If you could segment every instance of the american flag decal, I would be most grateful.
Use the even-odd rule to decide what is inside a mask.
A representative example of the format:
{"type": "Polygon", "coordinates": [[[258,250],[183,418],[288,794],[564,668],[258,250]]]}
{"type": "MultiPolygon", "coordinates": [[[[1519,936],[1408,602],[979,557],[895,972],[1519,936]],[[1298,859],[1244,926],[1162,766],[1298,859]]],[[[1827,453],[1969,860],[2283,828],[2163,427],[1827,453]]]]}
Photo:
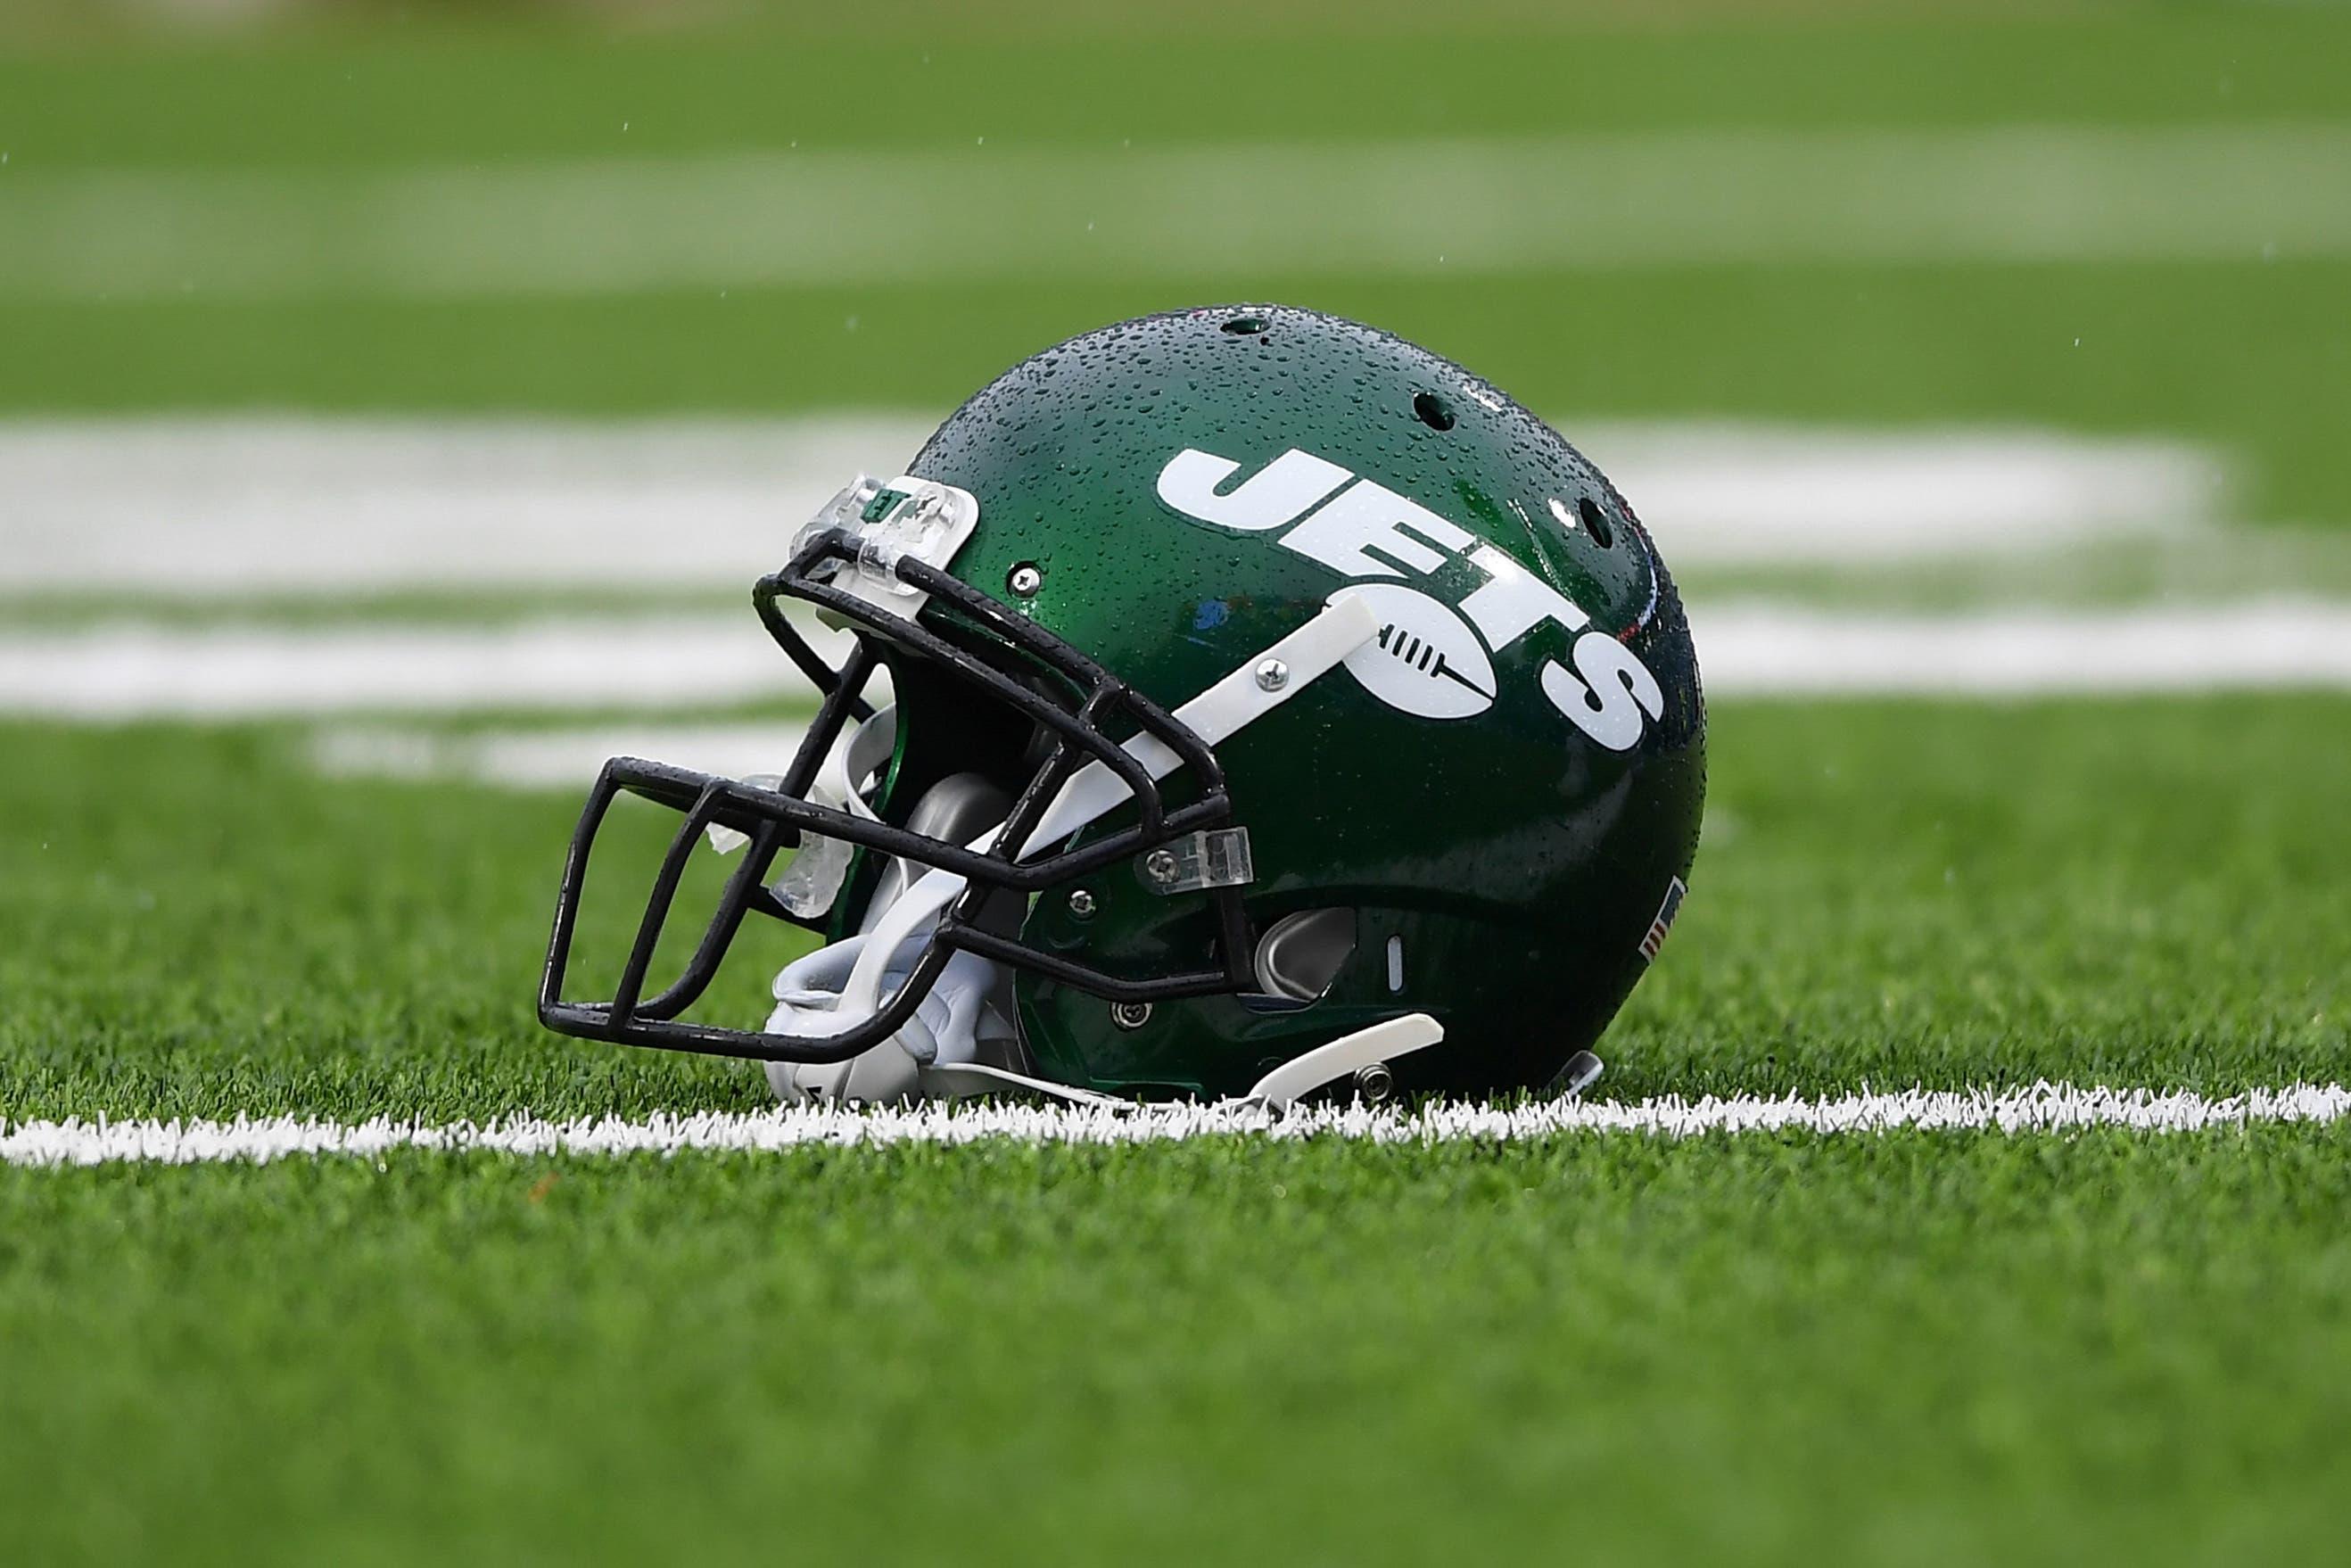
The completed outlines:
{"type": "Polygon", "coordinates": [[[1645,962],[1653,962],[1667,936],[1687,891],[1685,883],[1677,876],[1671,880],[1660,907],[1638,946],[1645,962]]]}

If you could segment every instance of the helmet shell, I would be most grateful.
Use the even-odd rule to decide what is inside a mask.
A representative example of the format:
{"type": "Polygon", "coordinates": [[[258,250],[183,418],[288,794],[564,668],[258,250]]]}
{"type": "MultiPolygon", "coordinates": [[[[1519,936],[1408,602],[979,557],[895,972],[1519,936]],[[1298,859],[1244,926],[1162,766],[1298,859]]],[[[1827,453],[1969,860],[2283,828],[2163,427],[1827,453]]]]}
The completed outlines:
{"type": "MultiPolygon", "coordinates": [[[[1021,1030],[1038,1069],[1068,1082],[1140,1093],[1238,1093],[1271,1065],[1379,1019],[1426,1010],[1447,1028],[1446,1043],[1395,1063],[1399,1085],[1482,1092],[1543,1084],[1603,1030],[1653,956],[1652,924],[1670,916],[1696,846],[1704,788],[1704,702],[1681,602],[1645,528],[1596,468],[1540,419],[1459,366],[1383,331],[1310,310],[1246,305],[1153,315],[1085,334],[1023,361],[970,398],[925,445],[909,472],[967,489],[980,500],[979,526],[951,564],[956,576],[1011,604],[1172,710],[1305,622],[1351,582],[1369,591],[1386,621],[1382,646],[1328,674],[1217,748],[1256,864],[1246,904],[1258,930],[1300,910],[1353,910],[1355,942],[1325,994],[1305,1006],[1222,995],[1157,1004],[1147,1018],[1024,970],[1017,983],[1021,1030]],[[1394,497],[1416,506],[1400,534],[1372,516],[1394,497]],[[1280,517],[1335,475],[1336,488],[1292,521],[1280,517]],[[1565,604],[1505,638],[1529,604],[1565,604]],[[1252,478],[1293,452],[1281,476],[1251,491],[1252,478]],[[1515,594],[1472,595],[1521,571],[1515,594]],[[1626,650],[1655,685],[1625,670],[1626,650]]],[[[1216,926],[1206,895],[1156,894],[1133,867],[1109,867],[1034,899],[1020,930],[1024,941],[1133,979],[1216,967],[1216,926]]]]}

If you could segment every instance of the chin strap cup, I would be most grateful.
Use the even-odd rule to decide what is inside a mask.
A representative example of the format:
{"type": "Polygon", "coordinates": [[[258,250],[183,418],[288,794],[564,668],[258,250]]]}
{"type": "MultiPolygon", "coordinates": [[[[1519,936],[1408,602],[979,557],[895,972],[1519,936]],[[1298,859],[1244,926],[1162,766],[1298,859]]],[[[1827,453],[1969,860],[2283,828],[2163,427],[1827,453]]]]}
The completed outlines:
{"type": "Polygon", "coordinates": [[[920,1097],[922,1068],[894,1037],[846,1061],[832,1063],[771,1062],[765,1065],[768,1083],[779,1101],[789,1105],[843,1103],[893,1104],[920,1097]]]}
{"type": "MultiPolygon", "coordinates": [[[[769,1062],[766,1072],[772,1090],[786,1103],[858,1102],[875,1105],[931,1097],[925,1080],[933,1070],[975,1063],[986,1054],[982,1041],[1008,1036],[1012,1031],[990,1004],[1002,983],[1002,966],[969,952],[956,954],[898,1033],[843,1063],[769,1062]]],[[[837,1009],[841,991],[870,939],[862,934],[824,947],[786,967],[775,981],[770,1032],[836,1032],[851,1024],[837,1009]]],[[[927,931],[904,941],[884,973],[893,988],[902,983],[927,946],[927,931]]]]}

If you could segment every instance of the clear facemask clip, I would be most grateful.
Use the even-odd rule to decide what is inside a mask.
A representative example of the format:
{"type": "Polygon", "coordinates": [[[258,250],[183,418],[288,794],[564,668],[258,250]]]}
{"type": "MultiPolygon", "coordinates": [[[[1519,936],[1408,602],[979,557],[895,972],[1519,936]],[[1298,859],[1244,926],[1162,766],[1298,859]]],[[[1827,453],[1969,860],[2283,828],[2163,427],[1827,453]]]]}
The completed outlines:
{"type": "MultiPolygon", "coordinates": [[[[945,570],[978,524],[979,505],[975,496],[958,487],[904,475],[883,483],[862,475],[820,509],[794,539],[794,554],[819,533],[838,528],[856,540],[855,560],[836,564],[831,585],[895,616],[909,619],[919,612],[928,596],[897,576],[898,564],[909,559],[945,570]]],[[[820,617],[838,625],[834,617],[820,617]]]]}
{"type": "Polygon", "coordinates": [[[1243,826],[1227,829],[1197,831],[1144,852],[1134,860],[1138,877],[1152,893],[1166,895],[1218,888],[1249,885],[1255,878],[1248,830],[1243,826]]]}

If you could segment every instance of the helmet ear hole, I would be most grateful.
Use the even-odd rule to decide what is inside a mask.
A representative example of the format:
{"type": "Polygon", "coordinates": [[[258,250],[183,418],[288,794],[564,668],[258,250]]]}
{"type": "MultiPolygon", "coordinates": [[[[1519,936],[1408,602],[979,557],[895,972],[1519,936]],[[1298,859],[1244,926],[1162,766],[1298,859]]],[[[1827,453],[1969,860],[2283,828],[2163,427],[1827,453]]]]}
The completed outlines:
{"type": "Polygon", "coordinates": [[[1347,908],[1327,908],[1297,912],[1280,918],[1269,927],[1258,944],[1252,967],[1263,992],[1300,1002],[1313,1002],[1327,993],[1356,945],[1356,912],[1347,908]]]}
{"type": "Polygon", "coordinates": [[[1412,407],[1416,415],[1426,427],[1441,432],[1452,430],[1456,421],[1453,412],[1444,400],[1433,392],[1422,392],[1415,395],[1412,407]]]}

